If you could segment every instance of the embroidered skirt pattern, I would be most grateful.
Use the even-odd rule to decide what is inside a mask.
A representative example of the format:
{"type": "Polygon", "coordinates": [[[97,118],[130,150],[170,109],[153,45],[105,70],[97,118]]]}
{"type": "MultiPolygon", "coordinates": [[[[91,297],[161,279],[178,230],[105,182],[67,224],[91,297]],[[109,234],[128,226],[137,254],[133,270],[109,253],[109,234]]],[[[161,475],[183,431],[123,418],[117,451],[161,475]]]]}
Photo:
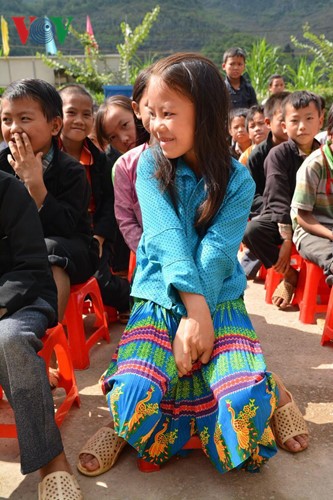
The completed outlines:
{"type": "Polygon", "coordinates": [[[276,453],[276,446],[269,422],[277,404],[278,392],[273,376],[267,372],[260,344],[247,314],[243,300],[239,299],[219,304],[213,318],[215,334],[214,350],[208,364],[194,363],[191,373],[179,379],[172,351],[172,343],[180,320],[171,312],[150,301],[136,301],[128,324],[108,369],[103,376],[103,387],[115,424],[115,431],[137,450],[142,458],[153,463],[162,464],[179,452],[192,435],[197,434],[201,439],[203,450],[220,473],[237,467],[252,471],[258,471],[261,465],[276,453]]]}

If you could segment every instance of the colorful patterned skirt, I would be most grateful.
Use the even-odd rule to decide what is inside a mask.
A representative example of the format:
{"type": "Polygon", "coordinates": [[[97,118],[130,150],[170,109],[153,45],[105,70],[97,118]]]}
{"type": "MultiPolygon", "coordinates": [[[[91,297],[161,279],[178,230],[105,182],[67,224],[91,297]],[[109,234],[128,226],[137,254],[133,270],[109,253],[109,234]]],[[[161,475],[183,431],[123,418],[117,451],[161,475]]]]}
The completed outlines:
{"type": "Polygon", "coordinates": [[[209,363],[204,365],[197,361],[189,375],[179,378],[172,351],[172,344],[180,320],[171,312],[150,301],[135,301],[130,319],[109,367],[104,376],[103,386],[114,421],[116,433],[138,450],[140,456],[151,463],[162,464],[179,452],[192,435],[197,434],[201,439],[203,450],[220,473],[236,468],[244,468],[250,471],[257,471],[264,462],[276,453],[276,446],[269,423],[277,403],[278,393],[274,378],[267,371],[260,344],[247,314],[243,300],[239,299],[219,304],[213,318],[215,333],[214,349],[209,363]]]}

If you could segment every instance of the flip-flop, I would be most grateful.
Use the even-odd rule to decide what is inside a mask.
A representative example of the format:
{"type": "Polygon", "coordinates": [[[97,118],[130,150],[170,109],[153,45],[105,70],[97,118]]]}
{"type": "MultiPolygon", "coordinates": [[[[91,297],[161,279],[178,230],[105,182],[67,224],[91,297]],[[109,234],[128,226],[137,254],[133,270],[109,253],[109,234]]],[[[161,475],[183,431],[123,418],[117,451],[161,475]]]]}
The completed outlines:
{"type": "Polygon", "coordinates": [[[277,306],[281,309],[284,309],[290,305],[292,301],[293,296],[295,292],[295,286],[288,282],[284,280],[282,280],[276,288],[272,296],[272,299],[276,298],[280,298],[287,304],[284,306],[277,306]]]}
{"type": "Polygon", "coordinates": [[[65,471],[58,471],[49,474],[39,483],[38,488],[38,500],[83,500],[83,496],[78,483],[75,476],[65,471]]]}
{"type": "Polygon", "coordinates": [[[99,466],[96,470],[90,471],[83,467],[79,459],[77,464],[77,468],[83,475],[90,476],[97,476],[111,469],[115,463],[121,451],[127,443],[124,439],[120,438],[112,428],[108,427],[102,427],[89,439],[79,453],[79,457],[83,454],[88,454],[97,459],[99,466]]]}
{"type": "Polygon", "coordinates": [[[305,450],[307,448],[302,448],[298,450],[292,450],[285,445],[286,440],[302,435],[309,435],[309,430],[302,414],[295,402],[291,393],[287,390],[282,381],[277,375],[273,374],[274,377],[284,389],[290,398],[290,402],[276,409],[271,419],[270,423],[277,445],[281,448],[291,453],[297,453],[305,450]]]}

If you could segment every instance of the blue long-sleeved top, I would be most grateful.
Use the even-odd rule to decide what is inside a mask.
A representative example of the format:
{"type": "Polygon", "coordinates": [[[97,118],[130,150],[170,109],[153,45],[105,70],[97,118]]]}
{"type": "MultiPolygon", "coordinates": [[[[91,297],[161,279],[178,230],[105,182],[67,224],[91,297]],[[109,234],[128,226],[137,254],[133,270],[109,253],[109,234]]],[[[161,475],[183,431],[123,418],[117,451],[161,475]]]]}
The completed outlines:
{"type": "Polygon", "coordinates": [[[187,314],[177,290],[199,294],[205,297],[212,314],[218,303],[238,298],[242,295],[246,286],[246,278],[237,259],[237,253],[246,225],[254,193],[254,183],[247,169],[236,161],[232,160],[229,182],[223,202],[204,236],[200,238],[194,226],[194,222],[198,207],[206,196],[204,179],[198,181],[193,171],[180,158],[177,164],[175,182],[178,198],[176,211],[168,193],[161,191],[159,183],[155,176],[155,163],[150,149],[140,155],[137,173],[136,189],[142,213],[143,231],[137,253],[137,268],[132,289],[132,296],[150,300],[181,315],[187,314]]]}

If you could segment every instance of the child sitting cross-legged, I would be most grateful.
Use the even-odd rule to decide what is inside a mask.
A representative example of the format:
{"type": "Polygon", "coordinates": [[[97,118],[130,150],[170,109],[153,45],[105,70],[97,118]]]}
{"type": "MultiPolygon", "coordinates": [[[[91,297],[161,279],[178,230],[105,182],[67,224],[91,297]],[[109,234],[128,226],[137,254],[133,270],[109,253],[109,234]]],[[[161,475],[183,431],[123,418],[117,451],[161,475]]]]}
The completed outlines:
{"type": "Polygon", "coordinates": [[[229,113],[229,132],[231,140],[231,145],[230,150],[231,154],[235,159],[239,159],[242,153],[247,150],[247,148],[251,146],[252,143],[246,128],[246,118],[248,109],[242,108],[232,109],[229,113]]]}
{"type": "Polygon", "coordinates": [[[114,212],[114,194],[111,174],[113,162],[104,152],[100,151],[88,137],[93,127],[93,99],[85,88],[76,84],[71,84],[62,88],[59,92],[63,102],[63,125],[60,137],[60,148],[64,151],[78,160],[84,167],[88,181],[91,187],[91,196],[88,209],[92,219],[92,226],[94,237],[99,242],[99,254],[100,258],[98,270],[95,275],[99,284],[104,305],[116,307],[120,314],[125,313],[129,308],[129,284],[127,280],[113,274],[110,269],[111,248],[117,233],[117,225],[114,212]]]}
{"type": "Polygon", "coordinates": [[[90,188],[83,166],[74,158],[59,150],[57,138],[62,126],[62,100],[55,88],[47,82],[37,79],[25,79],[14,82],[8,86],[3,95],[1,107],[2,133],[9,147],[0,153],[0,169],[18,177],[22,181],[37,207],[44,234],[49,260],[58,291],[58,319],[62,321],[70,292],[70,285],[83,283],[95,273],[99,262],[97,241],[93,238],[88,210],[90,198],[90,188]]]}
{"type": "Polygon", "coordinates": [[[327,142],[309,156],[304,162],[297,173],[296,186],[292,202],[292,216],[295,228],[293,236],[293,240],[301,256],[313,262],[322,268],[326,276],[326,281],[329,286],[333,285],[333,164],[333,105],[329,110],[327,122],[327,142]]]}
{"type": "Polygon", "coordinates": [[[243,164],[246,165],[248,159],[251,153],[256,147],[258,145],[264,141],[267,137],[269,130],[266,123],[264,113],[264,107],[261,105],[253,105],[248,111],[246,116],[245,125],[250,139],[252,143],[241,155],[238,160],[243,164]]]}
{"type": "Polygon", "coordinates": [[[264,164],[266,179],[263,197],[263,206],[260,215],[248,222],[243,241],[253,254],[268,268],[273,267],[277,272],[282,274],[283,278],[273,294],[272,299],[273,304],[282,309],[287,308],[291,302],[298,279],[298,272],[290,264],[290,259],[292,247],[292,228],[290,214],[290,207],[296,183],[296,174],[304,160],[311,152],[319,147],[319,143],[314,139],[320,127],[321,115],[321,108],[320,101],[315,94],[305,91],[297,91],[287,96],[282,102],[282,128],[288,135],[288,141],[283,142],[270,150],[264,164]]]}

